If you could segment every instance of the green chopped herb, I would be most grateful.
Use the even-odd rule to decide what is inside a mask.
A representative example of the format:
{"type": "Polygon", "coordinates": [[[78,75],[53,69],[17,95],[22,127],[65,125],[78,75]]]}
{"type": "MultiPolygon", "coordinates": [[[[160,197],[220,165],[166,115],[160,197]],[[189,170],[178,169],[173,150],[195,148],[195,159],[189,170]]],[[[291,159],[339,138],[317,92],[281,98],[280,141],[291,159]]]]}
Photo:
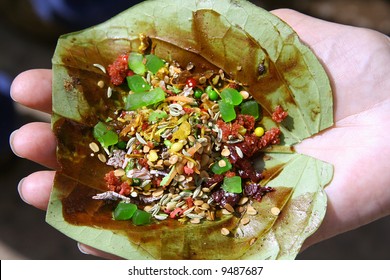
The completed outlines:
{"type": "Polygon", "coordinates": [[[160,88],[156,88],[148,92],[141,92],[129,94],[127,97],[125,107],[126,110],[135,110],[144,106],[147,106],[155,104],[165,100],[165,92],[160,88]]]}
{"type": "Polygon", "coordinates": [[[132,178],[132,184],[133,186],[137,186],[141,185],[141,179],[137,178],[132,178]]]}
{"type": "Polygon", "coordinates": [[[143,62],[144,58],[143,55],[138,53],[133,52],[129,54],[128,61],[128,65],[131,70],[135,73],[141,75],[142,75],[146,72],[146,68],[144,63],[143,62]]]}
{"type": "Polygon", "coordinates": [[[93,133],[94,138],[104,147],[107,148],[118,143],[118,136],[115,132],[111,130],[111,128],[104,123],[103,122],[99,122],[94,126],[93,133]]]}
{"type": "Polygon", "coordinates": [[[135,164],[133,159],[130,159],[127,164],[124,170],[125,170],[125,174],[126,173],[134,168],[135,164]]]}
{"type": "Polygon", "coordinates": [[[234,105],[227,103],[222,100],[218,102],[222,118],[225,122],[229,122],[235,119],[236,118],[236,114],[235,110],[234,105]]]}
{"type": "Polygon", "coordinates": [[[164,140],[165,147],[166,145],[169,149],[172,145],[172,142],[168,140],[164,140]]]}
{"type": "Polygon", "coordinates": [[[260,110],[259,105],[256,101],[252,100],[244,102],[243,102],[240,107],[241,107],[241,114],[247,115],[251,115],[252,116],[256,119],[258,119],[260,115],[260,110]]]}
{"type": "Polygon", "coordinates": [[[164,119],[168,117],[168,114],[164,111],[160,110],[156,110],[156,111],[151,112],[148,118],[148,120],[151,124],[152,123],[156,122],[162,119],[164,119]]]}
{"type": "Polygon", "coordinates": [[[133,224],[138,226],[139,225],[146,225],[151,223],[151,221],[152,215],[149,213],[145,211],[138,209],[137,209],[134,214],[133,213],[132,220],[133,224]]]}
{"type": "Polygon", "coordinates": [[[224,158],[220,159],[226,163],[222,164],[220,162],[220,161],[215,162],[211,167],[211,170],[216,174],[222,174],[228,171],[232,168],[232,165],[226,157],[222,157],[224,158]],[[223,166],[220,166],[221,164],[223,166]]]}
{"type": "Polygon", "coordinates": [[[165,65],[164,61],[155,55],[151,54],[150,55],[146,55],[146,68],[151,72],[154,74],[155,74],[165,65]]]}
{"type": "Polygon", "coordinates": [[[120,202],[115,209],[113,213],[113,218],[116,220],[128,220],[132,218],[134,214],[137,210],[137,206],[135,204],[123,202],[120,202]]]}
{"type": "Polygon", "coordinates": [[[141,92],[149,91],[151,87],[143,77],[139,75],[132,75],[134,76],[130,76],[126,77],[127,82],[129,87],[134,93],[141,92]]]}
{"type": "Polygon", "coordinates": [[[222,90],[221,95],[221,99],[225,102],[229,104],[237,106],[237,105],[241,104],[241,103],[243,99],[242,95],[235,89],[231,88],[226,88],[222,90]]]}
{"type": "Polygon", "coordinates": [[[223,182],[222,187],[226,192],[233,193],[242,193],[242,184],[241,177],[239,176],[235,176],[231,177],[225,177],[223,182]]]}

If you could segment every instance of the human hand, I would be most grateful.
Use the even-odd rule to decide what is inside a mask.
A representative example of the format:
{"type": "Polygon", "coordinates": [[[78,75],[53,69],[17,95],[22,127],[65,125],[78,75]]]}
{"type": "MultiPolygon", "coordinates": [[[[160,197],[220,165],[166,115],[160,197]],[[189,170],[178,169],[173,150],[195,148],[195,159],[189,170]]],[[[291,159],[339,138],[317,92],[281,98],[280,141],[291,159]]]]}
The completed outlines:
{"type": "MultiPolygon", "coordinates": [[[[335,126],[310,139],[304,141],[296,147],[297,151],[332,163],[335,168],[334,179],[326,189],[329,200],[327,213],[324,221],[319,230],[306,241],[306,246],[373,221],[390,213],[390,160],[390,137],[388,132],[390,128],[390,81],[386,71],[390,61],[390,41],[385,36],[373,31],[330,23],[309,17],[290,10],[277,10],[273,12],[295,29],[303,41],[307,43],[323,63],[331,79],[335,102],[335,126]]],[[[58,168],[55,156],[56,141],[49,124],[39,123],[29,123],[13,133],[10,141],[14,152],[20,156],[34,161],[52,169],[58,168]]],[[[11,94],[15,101],[31,108],[51,113],[51,70],[32,70],[20,74],[12,84],[11,94]]],[[[40,209],[46,209],[55,171],[42,171],[34,173],[23,179],[19,185],[19,192],[26,202],[40,209]]],[[[83,245],[83,251],[105,257],[112,257],[83,245]]]]}

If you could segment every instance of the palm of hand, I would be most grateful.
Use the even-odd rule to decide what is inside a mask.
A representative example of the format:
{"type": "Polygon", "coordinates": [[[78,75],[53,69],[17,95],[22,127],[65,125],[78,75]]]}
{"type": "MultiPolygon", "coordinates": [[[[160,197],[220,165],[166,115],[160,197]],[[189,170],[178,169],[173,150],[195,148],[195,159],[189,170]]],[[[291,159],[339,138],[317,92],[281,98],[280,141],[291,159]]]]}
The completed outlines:
{"type": "Polygon", "coordinates": [[[335,104],[335,125],[331,128],[312,138],[304,141],[296,147],[298,152],[310,155],[333,164],[335,171],[333,180],[326,190],[329,199],[327,215],[321,228],[307,243],[311,243],[360,226],[380,217],[390,214],[390,132],[390,80],[386,70],[390,62],[390,40],[383,35],[370,31],[344,26],[339,26],[308,18],[304,18],[291,11],[280,10],[275,12],[279,16],[287,21],[309,45],[322,61],[331,79],[335,104]]]}

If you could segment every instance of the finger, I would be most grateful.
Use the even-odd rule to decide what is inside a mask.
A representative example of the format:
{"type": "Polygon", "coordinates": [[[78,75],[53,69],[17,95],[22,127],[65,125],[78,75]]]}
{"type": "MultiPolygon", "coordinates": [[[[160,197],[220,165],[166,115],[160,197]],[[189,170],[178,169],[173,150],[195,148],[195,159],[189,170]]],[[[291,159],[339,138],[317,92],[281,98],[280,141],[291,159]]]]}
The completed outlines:
{"type": "Polygon", "coordinates": [[[32,70],[29,70],[22,73],[17,76],[12,83],[10,93],[13,100],[25,106],[48,113],[52,112],[52,97],[51,93],[52,89],[52,75],[51,70],[47,69],[36,69],[32,70]]]}
{"type": "Polygon", "coordinates": [[[18,191],[22,200],[27,203],[40,209],[46,210],[48,205],[50,194],[53,184],[55,172],[53,171],[40,171],[33,173],[21,180],[18,186],[18,191]]]}
{"type": "Polygon", "coordinates": [[[101,251],[90,246],[80,243],[78,243],[78,247],[79,249],[82,253],[96,256],[107,259],[123,259],[115,255],[107,253],[108,252],[101,251]]]}
{"type": "Polygon", "coordinates": [[[23,126],[19,129],[13,132],[10,137],[10,145],[12,150],[17,156],[31,160],[52,169],[58,168],[58,163],[56,159],[56,140],[55,136],[51,130],[50,124],[46,123],[34,122],[35,123],[30,123],[23,126]]]}

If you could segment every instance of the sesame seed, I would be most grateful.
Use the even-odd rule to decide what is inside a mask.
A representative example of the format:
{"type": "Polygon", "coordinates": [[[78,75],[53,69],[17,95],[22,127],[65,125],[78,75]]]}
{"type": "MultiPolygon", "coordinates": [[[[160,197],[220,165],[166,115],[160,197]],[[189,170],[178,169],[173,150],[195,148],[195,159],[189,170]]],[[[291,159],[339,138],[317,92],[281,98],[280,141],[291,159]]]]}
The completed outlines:
{"type": "Polygon", "coordinates": [[[241,219],[241,224],[244,225],[248,224],[250,221],[251,220],[247,217],[241,219]]]}
{"type": "Polygon", "coordinates": [[[107,89],[107,96],[109,99],[112,95],[112,89],[113,88],[109,87],[107,89]]]}
{"type": "Polygon", "coordinates": [[[221,213],[224,215],[231,215],[231,212],[227,211],[229,210],[223,209],[222,208],[221,213]]]}
{"type": "Polygon", "coordinates": [[[248,205],[246,213],[249,215],[255,215],[257,214],[257,210],[250,205],[248,205]]]}
{"type": "Polygon", "coordinates": [[[198,206],[203,205],[204,201],[203,203],[203,200],[195,200],[194,203],[194,205],[198,206]]]}
{"type": "Polygon", "coordinates": [[[243,205],[250,199],[247,197],[241,197],[238,203],[238,205],[243,205]]]}
{"type": "Polygon", "coordinates": [[[99,68],[102,72],[106,74],[106,70],[104,66],[100,64],[96,63],[92,65],[95,66],[93,67],[99,68]]]}
{"type": "Polygon", "coordinates": [[[198,218],[194,218],[189,221],[193,224],[199,224],[200,223],[200,219],[198,218]]]}
{"type": "Polygon", "coordinates": [[[206,210],[210,208],[210,205],[206,203],[203,203],[201,206],[201,208],[206,209],[206,210]]]}
{"type": "Polygon", "coordinates": [[[244,99],[250,98],[249,97],[249,93],[246,91],[240,91],[240,93],[243,98],[244,99]]]}
{"type": "Polygon", "coordinates": [[[100,153],[98,154],[98,158],[101,162],[105,163],[106,162],[106,158],[104,154],[100,153]]]}
{"type": "Polygon", "coordinates": [[[124,175],[125,175],[125,171],[122,169],[117,169],[114,171],[114,175],[118,177],[120,177],[124,175]]]}
{"type": "Polygon", "coordinates": [[[230,212],[234,212],[234,209],[230,204],[226,203],[224,207],[224,208],[230,212]]]}
{"type": "Polygon", "coordinates": [[[89,145],[90,149],[94,152],[95,152],[95,153],[99,151],[99,147],[95,142],[91,142],[89,145]]]}
{"type": "Polygon", "coordinates": [[[153,198],[154,197],[158,197],[162,195],[164,191],[162,188],[160,188],[158,189],[152,193],[153,198]]]}
{"type": "Polygon", "coordinates": [[[271,209],[271,213],[276,216],[280,214],[281,211],[280,210],[278,207],[272,207],[271,209]]]}
{"type": "Polygon", "coordinates": [[[221,234],[225,236],[229,235],[230,231],[226,228],[222,228],[221,230],[221,234]]]}
{"type": "Polygon", "coordinates": [[[138,196],[138,193],[134,191],[132,193],[131,191],[131,195],[130,193],[131,197],[135,197],[134,198],[138,196]]]}
{"type": "Polygon", "coordinates": [[[98,87],[103,88],[105,84],[104,81],[100,80],[99,82],[98,80],[98,84],[97,82],[98,87]]]}

